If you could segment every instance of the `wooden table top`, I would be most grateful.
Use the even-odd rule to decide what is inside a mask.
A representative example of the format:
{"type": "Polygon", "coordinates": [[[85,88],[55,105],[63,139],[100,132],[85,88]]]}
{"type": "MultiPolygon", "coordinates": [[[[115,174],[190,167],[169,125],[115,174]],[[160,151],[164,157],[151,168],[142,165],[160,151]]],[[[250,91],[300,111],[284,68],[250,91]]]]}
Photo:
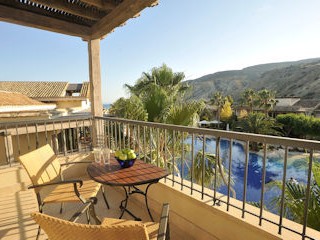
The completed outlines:
{"type": "Polygon", "coordinates": [[[132,167],[126,168],[121,168],[119,164],[115,158],[111,157],[111,162],[109,166],[99,163],[93,162],[87,167],[87,171],[92,180],[104,184],[114,186],[128,186],[139,185],[158,181],[163,178],[170,174],[166,169],[165,169],[149,164],[137,159],[132,167]]]}

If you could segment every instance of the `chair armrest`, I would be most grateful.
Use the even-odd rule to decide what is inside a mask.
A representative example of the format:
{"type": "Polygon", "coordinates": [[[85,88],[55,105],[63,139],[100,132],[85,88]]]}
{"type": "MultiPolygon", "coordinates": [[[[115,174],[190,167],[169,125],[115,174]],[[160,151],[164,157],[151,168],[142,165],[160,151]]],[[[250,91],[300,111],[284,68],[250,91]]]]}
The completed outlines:
{"type": "Polygon", "coordinates": [[[43,184],[34,185],[28,186],[28,189],[31,189],[36,188],[49,186],[53,185],[57,185],[68,184],[73,183],[75,186],[78,182],[81,188],[82,184],[83,186],[83,181],[78,179],[74,179],[76,180],[65,180],[54,182],[47,183],[43,184]]]}
{"type": "Polygon", "coordinates": [[[74,192],[79,199],[84,203],[86,202],[86,199],[85,199],[81,196],[77,186],[78,183],[80,188],[83,184],[83,181],[81,180],[76,179],[74,180],[65,180],[54,182],[42,184],[34,185],[29,186],[28,189],[43,187],[45,187],[55,185],[69,184],[73,184],[74,192]]]}
{"type": "Polygon", "coordinates": [[[157,240],[170,240],[170,236],[169,221],[169,205],[168,203],[164,203],[162,209],[162,211],[159,223],[159,227],[157,240]]]}

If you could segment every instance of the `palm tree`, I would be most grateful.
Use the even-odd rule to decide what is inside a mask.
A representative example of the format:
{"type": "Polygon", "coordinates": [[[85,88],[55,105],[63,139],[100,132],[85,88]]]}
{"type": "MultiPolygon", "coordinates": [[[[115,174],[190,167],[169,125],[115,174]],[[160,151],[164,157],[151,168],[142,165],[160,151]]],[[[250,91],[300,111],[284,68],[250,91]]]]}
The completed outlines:
{"type": "Polygon", "coordinates": [[[224,105],[226,101],[226,97],[223,96],[221,92],[217,91],[219,92],[215,92],[210,100],[210,103],[216,106],[217,108],[217,120],[220,121],[220,116],[221,110],[224,105]]]}
{"type": "MultiPolygon", "coordinates": [[[[251,112],[244,118],[239,121],[239,126],[242,131],[245,132],[253,133],[258,134],[275,135],[279,135],[282,133],[278,130],[283,126],[276,122],[275,118],[271,118],[262,113],[256,112],[251,112]]],[[[252,141],[251,146],[253,151],[259,151],[258,144],[259,143],[253,142],[252,141]]]]}
{"type": "Polygon", "coordinates": [[[184,78],[184,73],[180,72],[174,73],[171,69],[164,64],[160,67],[156,67],[152,69],[150,73],[143,73],[141,78],[137,80],[136,84],[132,86],[128,85],[125,85],[128,89],[132,95],[135,95],[139,97],[143,103],[145,108],[148,113],[148,121],[155,122],[164,122],[164,117],[170,106],[174,104],[183,94],[188,87],[187,85],[181,83],[184,78]]]}
{"type": "MultiPolygon", "coordinates": [[[[134,111],[123,106],[133,106],[135,104],[144,109],[147,114],[148,121],[179,125],[192,126],[196,126],[199,119],[199,114],[203,109],[205,105],[202,101],[187,102],[182,99],[182,96],[187,87],[181,83],[184,77],[184,73],[173,73],[172,70],[165,65],[160,66],[162,67],[152,69],[150,73],[143,73],[142,77],[132,86],[126,85],[132,95],[127,101],[123,99],[112,107],[112,112],[122,114],[121,117],[139,117],[133,115],[134,111]],[[132,114],[124,114],[123,111],[128,111],[132,114]],[[129,102],[134,100],[134,103],[129,102]]],[[[140,157],[145,159],[148,162],[156,163],[163,167],[165,165],[176,174],[180,176],[180,171],[176,162],[181,160],[182,152],[188,152],[190,148],[187,144],[181,144],[189,135],[181,132],[158,130],[150,128],[139,131],[135,128],[130,135],[134,139],[139,139],[140,143],[135,142],[134,149],[139,149],[140,157]]],[[[207,182],[211,182],[212,178],[211,174],[205,176],[207,182]]],[[[219,164],[217,170],[223,174],[223,167],[219,164]]],[[[222,107],[226,98],[222,97],[223,99],[223,104],[219,103],[222,107]]],[[[211,168],[205,171],[212,171],[212,165],[211,168]]]]}
{"type": "Polygon", "coordinates": [[[110,113],[119,117],[129,119],[146,121],[148,116],[148,114],[143,105],[143,104],[139,98],[133,95],[129,99],[121,98],[111,105],[110,109],[110,113]]]}
{"type": "Polygon", "coordinates": [[[204,109],[205,105],[206,104],[202,101],[196,102],[198,101],[194,101],[192,102],[181,102],[171,105],[164,115],[164,123],[171,124],[189,126],[197,126],[197,124],[199,120],[199,113],[204,109]]]}
{"type": "MultiPolygon", "coordinates": [[[[209,186],[214,182],[215,178],[216,178],[217,183],[216,184],[217,187],[219,187],[223,184],[228,185],[228,183],[226,177],[228,174],[227,170],[224,167],[221,163],[221,162],[220,158],[216,158],[215,154],[210,153],[206,152],[204,154],[204,162],[203,159],[203,153],[204,152],[200,151],[196,154],[193,164],[194,179],[196,183],[201,184],[202,180],[203,166],[204,168],[204,174],[203,179],[204,185],[208,187],[209,186]],[[215,177],[215,172],[217,172],[217,176],[215,177]],[[215,171],[215,168],[217,168],[217,171],[215,171]],[[205,164],[205,166],[202,165],[205,164]]],[[[236,198],[236,194],[235,190],[231,187],[230,190],[233,197],[236,198]]],[[[233,184],[233,182],[230,183],[233,184]]]]}
{"type": "Polygon", "coordinates": [[[278,135],[281,133],[276,129],[282,126],[275,122],[277,121],[273,118],[271,118],[266,116],[262,113],[256,112],[258,113],[249,113],[247,117],[239,121],[239,127],[243,130],[241,131],[258,134],[274,135],[278,135]]]}
{"type": "Polygon", "coordinates": [[[249,107],[249,112],[253,112],[253,109],[255,105],[256,99],[256,94],[254,90],[249,88],[245,90],[241,95],[241,103],[244,105],[249,107]]]}
{"type": "Polygon", "coordinates": [[[173,96],[177,96],[177,93],[185,91],[189,87],[185,84],[182,84],[182,80],[186,77],[183,72],[175,72],[165,64],[161,65],[163,66],[153,68],[150,73],[143,72],[141,78],[137,80],[136,84],[132,86],[125,84],[125,85],[129,90],[131,94],[134,94],[140,97],[140,96],[145,94],[149,91],[152,86],[158,86],[165,91],[168,95],[173,96]]]}
{"type": "MultiPolygon", "coordinates": [[[[290,218],[299,223],[303,223],[304,219],[304,212],[307,189],[306,184],[302,183],[297,183],[289,180],[286,182],[285,193],[284,212],[284,216],[290,218]]],[[[320,185],[319,187],[320,179],[320,163],[316,162],[315,161],[312,169],[313,175],[313,182],[310,187],[310,196],[308,206],[308,211],[307,226],[308,226],[317,230],[320,230],[320,185]]],[[[279,195],[272,200],[273,207],[279,210],[281,198],[279,195]]],[[[276,187],[281,189],[283,183],[276,181],[269,183],[269,187],[276,187]]]]}
{"type": "Polygon", "coordinates": [[[277,94],[273,91],[270,91],[266,89],[262,89],[264,90],[260,90],[257,94],[257,106],[258,104],[259,108],[262,108],[265,114],[268,115],[268,112],[272,110],[275,106],[277,102],[275,98],[275,94],[277,94]]]}

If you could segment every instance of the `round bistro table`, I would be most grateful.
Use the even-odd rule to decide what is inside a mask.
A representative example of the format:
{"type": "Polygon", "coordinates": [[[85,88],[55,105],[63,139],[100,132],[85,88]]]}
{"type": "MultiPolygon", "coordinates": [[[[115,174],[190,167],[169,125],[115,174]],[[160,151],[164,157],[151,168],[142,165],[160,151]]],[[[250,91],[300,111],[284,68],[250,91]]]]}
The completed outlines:
{"type": "Polygon", "coordinates": [[[132,167],[126,168],[121,168],[119,164],[112,155],[109,165],[94,162],[88,165],[87,171],[92,180],[106,185],[113,186],[122,186],[125,192],[125,199],[121,201],[120,205],[121,213],[120,217],[121,219],[125,211],[132,216],[135,220],[140,221],[141,219],[135,216],[132,212],[127,209],[127,205],[129,198],[132,194],[140,194],[144,196],[145,200],[146,207],[148,211],[151,220],[154,221],[148,205],[148,200],[147,196],[149,188],[151,185],[159,182],[159,180],[169,175],[169,172],[165,169],[156,166],[137,159],[132,167]],[[142,190],[137,186],[147,184],[146,190],[142,190]]]}

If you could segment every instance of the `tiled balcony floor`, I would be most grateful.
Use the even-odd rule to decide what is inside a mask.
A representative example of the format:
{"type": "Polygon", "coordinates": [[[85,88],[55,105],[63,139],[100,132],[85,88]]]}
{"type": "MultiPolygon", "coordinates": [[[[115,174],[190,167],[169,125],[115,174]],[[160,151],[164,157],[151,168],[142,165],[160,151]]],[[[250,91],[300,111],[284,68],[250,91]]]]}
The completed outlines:
{"type": "MultiPolygon", "coordinates": [[[[27,190],[14,193],[8,193],[6,194],[0,193],[0,239],[5,240],[15,240],[19,239],[23,240],[28,239],[35,239],[38,227],[34,221],[30,218],[30,213],[38,210],[35,194],[33,190],[27,190]]],[[[124,191],[120,188],[116,188],[106,187],[107,198],[111,208],[108,210],[100,192],[98,195],[98,202],[96,208],[97,216],[102,219],[105,217],[111,217],[118,218],[120,214],[119,205],[120,201],[124,198],[124,191]]],[[[51,204],[44,207],[44,212],[60,218],[67,219],[72,215],[81,204],[65,204],[63,213],[59,214],[60,204],[51,204]]],[[[144,205],[133,199],[128,204],[129,208],[144,221],[150,221],[150,220],[144,205]]],[[[78,222],[86,223],[85,216],[82,216],[78,222]]],[[[157,214],[153,214],[155,221],[158,221],[159,217],[157,214]]],[[[40,239],[45,239],[47,238],[42,230],[42,233],[40,239]]],[[[123,218],[133,219],[125,213],[123,218]]]]}

